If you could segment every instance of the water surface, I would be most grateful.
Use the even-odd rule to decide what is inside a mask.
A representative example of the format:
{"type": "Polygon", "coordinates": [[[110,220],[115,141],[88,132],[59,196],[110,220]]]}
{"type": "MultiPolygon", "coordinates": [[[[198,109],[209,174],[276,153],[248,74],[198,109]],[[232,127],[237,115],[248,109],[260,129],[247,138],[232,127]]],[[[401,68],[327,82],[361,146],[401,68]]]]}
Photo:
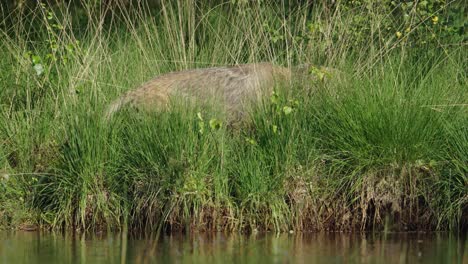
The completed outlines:
{"type": "Polygon", "coordinates": [[[115,263],[279,263],[468,263],[468,246],[464,239],[447,233],[427,233],[353,234],[331,233],[295,234],[276,235],[272,234],[254,235],[226,235],[219,233],[212,235],[195,234],[165,236],[159,239],[138,238],[121,233],[96,235],[86,234],[27,232],[0,232],[0,263],[115,263]]]}

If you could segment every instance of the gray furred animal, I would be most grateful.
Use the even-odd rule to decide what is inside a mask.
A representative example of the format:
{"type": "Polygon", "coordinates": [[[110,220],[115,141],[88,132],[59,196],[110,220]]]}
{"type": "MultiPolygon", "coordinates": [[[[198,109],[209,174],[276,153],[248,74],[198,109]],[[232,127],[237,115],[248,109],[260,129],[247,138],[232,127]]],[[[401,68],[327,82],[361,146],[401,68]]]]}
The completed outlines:
{"type": "Polygon", "coordinates": [[[234,66],[197,69],[169,73],[161,75],[145,83],[139,87],[126,93],[110,104],[105,115],[108,121],[112,115],[124,107],[128,106],[139,109],[150,111],[167,109],[172,99],[183,99],[203,103],[209,103],[222,108],[228,116],[235,116],[244,111],[253,102],[258,102],[265,95],[271,94],[276,81],[289,81],[291,78],[291,71],[287,68],[276,66],[270,63],[256,63],[254,64],[246,64],[234,66]]]}

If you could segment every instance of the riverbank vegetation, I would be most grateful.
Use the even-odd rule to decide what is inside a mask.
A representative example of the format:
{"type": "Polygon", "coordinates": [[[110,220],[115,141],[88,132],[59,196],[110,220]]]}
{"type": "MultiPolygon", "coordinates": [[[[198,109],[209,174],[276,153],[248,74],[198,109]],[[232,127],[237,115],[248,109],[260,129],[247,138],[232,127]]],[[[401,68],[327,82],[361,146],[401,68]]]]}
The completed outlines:
{"type": "Polygon", "coordinates": [[[272,230],[276,231],[339,230],[458,230],[468,225],[468,108],[466,31],[462,1],[365,1],[312,1],[159,1],[137,4],[130,1],[33,2],[20,1],[16,4],[1,4],[0,43],[0,225],[5,228],[15,228],[25,224],[57,229],[95,230],[102,229],[238,231],[272,230]],[[323,65],[340,70],[338,75],[311,66],[308,74],[317,76],[313,80],[275,88],[277,92],[265,98],[265,103],[250,114],[249,122],[233,129],[210,109],[181,107],[169,112],[151,114],[123,112],[109,122],[103,122],[103,113],[108,103],[124,92],[161,73],[179,70],[268,60],[287,67],[304,64],[323,65]]]}

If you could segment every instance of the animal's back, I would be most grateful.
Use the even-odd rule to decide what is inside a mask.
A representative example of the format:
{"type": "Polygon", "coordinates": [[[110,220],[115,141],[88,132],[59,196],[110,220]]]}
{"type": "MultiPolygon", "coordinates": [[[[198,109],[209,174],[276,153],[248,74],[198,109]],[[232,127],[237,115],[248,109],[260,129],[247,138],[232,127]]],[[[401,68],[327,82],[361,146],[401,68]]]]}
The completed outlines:
{"type": "Polygon", "coordinates": [[[263,95],[271,91],[276,79],[283,80],[289,78],[290,73],[287,68],[275,66],[270,63],[261,63],[257,64],[248,64],[226,67],[218,67],[198,69],[175,72],[161,75],[145,83],[136,89],[129,92],[122,96],[111,104],[108,109],[106,116],[109,118],[116,112],[123,107],[127,105],[148,110],[157,110],[166,108],[171,98],[181,98],[205,103],[209,102],[225,108],[226,112],[238,111],[242,109],[251,101],[259,99],[263,95]]]}

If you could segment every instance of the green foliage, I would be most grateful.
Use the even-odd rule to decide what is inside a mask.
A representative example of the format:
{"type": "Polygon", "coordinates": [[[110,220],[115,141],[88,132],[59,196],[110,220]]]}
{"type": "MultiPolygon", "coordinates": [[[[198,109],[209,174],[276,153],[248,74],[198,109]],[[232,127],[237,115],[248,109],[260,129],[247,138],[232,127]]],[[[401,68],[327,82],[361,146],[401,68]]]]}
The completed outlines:
{"type": "Polygon", "coordinates": [[[347,41],[355,49],[360,49],[370,41],[381,47],[387,48],[394,45],[402,45],[425,49],[429,46],[436,47],[442,44],[451,44],[466,40],[468,36],[466,32],[467,23],[463,15],[466,11],[466,5],[459,1],[432,0],[416,1],[395,1],[391,0],[379,1],[365,0],[361,1],[341,1],[326,7],[332,10],[331,12],[323,12],[318,19],[311,20],[308,25],[308,31],[305,37],[316,41],[322,41],[326,38],[330,38],[334,41],[347,41]],[[333,28],[345,27],[344,35],[339,31],[325,28],[330,23],[334,23],[333,28]],[[329,14],[339,14],[339,20],[329,14]]]}
{"type": "Polygon", "coordinates": [[[58,5],[36,5],[17,23],[1,29],[0,52],[0,200],[0,225],[7,226],[33,221],[48,227],[90,229],[133,227],[137,229],[263,230],[358,229],[383,228],[385,216],[395,221],[395,229],[456,229],[466,224],[467,180],[466,60],[463,48],[465,22],[460,22],[459,3],[435,1],[351,1],[309,5],[289,2],[281,5],[266,1],[253,2],[235,1],[221,5],[209,2],[180,5],[173,1],[162,1],[159,14],[145,8],[98,13],[99,1],[83,1],[76,14],[58,5]],[[292,83],[278,84],[273,94],[265,96],[264,101],[247,114],[243,123],[230,124],[212,108],[177,105],[170,111],[159,113],[140,113],[130,110],[121,112],[107,124],[102,119],[104,109],[112,98],[160,73],[183,69],[269,60],[282,65],[300,65],[292,83]],[[311,66],[311,62],[341,69],[311,66]]]}

